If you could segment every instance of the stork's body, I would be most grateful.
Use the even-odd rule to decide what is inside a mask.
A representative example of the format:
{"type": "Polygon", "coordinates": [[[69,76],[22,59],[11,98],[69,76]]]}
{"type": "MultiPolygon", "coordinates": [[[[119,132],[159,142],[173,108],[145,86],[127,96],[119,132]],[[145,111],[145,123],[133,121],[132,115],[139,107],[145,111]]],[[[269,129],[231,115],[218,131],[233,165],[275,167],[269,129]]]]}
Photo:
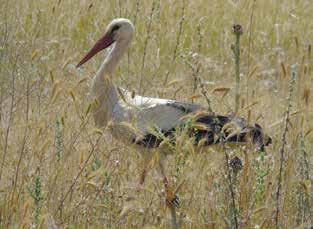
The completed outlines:
{"type": "MultiPolygon", "coordinates": [[[[99,39],[94,46],[79,63],[78,67],[82,65],[98,52],[103,49],[113,44],[113,48],[105,59],[100,68],[94,77],[93,82],[92,91],[96,100],[98,105],[93,109],[94,119],[97,126],[102,127],[109,125],[109,129],[114,137],[123,141],[123,142],[139,146],[144,151],[148,148],[157,148],[164,139],[155,135],[155,130],[162,132],[163,136],[173,138],[173,133],[177,127],[184,124],[183,116],[206,109],[200,105],[171,100],[138,96],[133,97],[126,90],[118,88],[109,77],[112,75],[115,68],[130,44],[134,33],[134,27],[130,21],[126,19],[115,19],[109,24],[103,37],[99,39]]],[[[258,125],[248,126],[243,119],[233,119],[227,116],[223,116],[212,114],[206,114],[193,120],[207,126],[209,128],[196,131],[190,135],[197,134],[196,138],[197,142],[201,139],[206,138],[205,145],[210,145],[219,142],[213,137],[220,132],[227,123],[235,122],[242,129],[234,135],[224,139],[231,141],[237,141],[244,142],[249,133],[252,137],[254,142],[262,149],[265,144],[262,131],[258,125]]],[[[160,166],[164,177],[165,185],[168,185],[163,166],[160,160],[160,166]]],[[[143,175],[141,182],[145,179],[143,175]]],[[[166,152],[159,152],[162,154],[166,152]]]]}

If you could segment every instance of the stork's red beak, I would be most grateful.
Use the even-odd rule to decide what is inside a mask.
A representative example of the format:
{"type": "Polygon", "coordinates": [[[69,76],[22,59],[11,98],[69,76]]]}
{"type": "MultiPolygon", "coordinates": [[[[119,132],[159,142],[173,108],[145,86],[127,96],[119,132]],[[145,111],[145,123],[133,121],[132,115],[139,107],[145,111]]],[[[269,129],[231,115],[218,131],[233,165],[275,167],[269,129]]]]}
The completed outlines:
{"type": "Polygon", "coordinates": [[[88,52],[83,58],[76,66],[77,68],[81,66],[95,55],[100,51],[110,46],[114,41],[112,37],[108,34],[106,34],[98,40],[95,44],[88,52]]]}

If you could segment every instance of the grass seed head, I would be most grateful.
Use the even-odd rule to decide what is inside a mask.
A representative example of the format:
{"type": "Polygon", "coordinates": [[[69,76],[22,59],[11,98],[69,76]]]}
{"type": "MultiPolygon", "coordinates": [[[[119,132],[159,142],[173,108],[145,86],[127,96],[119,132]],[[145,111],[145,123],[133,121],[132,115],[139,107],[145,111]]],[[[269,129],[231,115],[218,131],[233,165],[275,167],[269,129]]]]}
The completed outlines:
{"type": "Polygon", "coordinates": [[[69,91],[69,95],[70,95],[74,103],[76,101],[76,97],[74,92],[71,88],[69,91]]]}

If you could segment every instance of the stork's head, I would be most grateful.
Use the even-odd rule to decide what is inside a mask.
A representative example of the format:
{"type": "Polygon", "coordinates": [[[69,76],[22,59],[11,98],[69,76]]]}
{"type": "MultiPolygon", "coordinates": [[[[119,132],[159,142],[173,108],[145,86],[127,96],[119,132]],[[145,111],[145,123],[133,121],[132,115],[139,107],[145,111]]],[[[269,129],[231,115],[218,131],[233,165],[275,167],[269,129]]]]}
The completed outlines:
{"type": "Polygon", "coordinates": [[[134,27],[131,21],[127,19],[123,18],[119,18],[111,21],[107,27],[104,34],[95,44],[78,64],[77,67],[79,67],[89,60],[90,59],[100,51],[108,47],[114,43],[115,42],[119,43],[132,41],[130,40],[132,39],[134,32],[134,27]]]}

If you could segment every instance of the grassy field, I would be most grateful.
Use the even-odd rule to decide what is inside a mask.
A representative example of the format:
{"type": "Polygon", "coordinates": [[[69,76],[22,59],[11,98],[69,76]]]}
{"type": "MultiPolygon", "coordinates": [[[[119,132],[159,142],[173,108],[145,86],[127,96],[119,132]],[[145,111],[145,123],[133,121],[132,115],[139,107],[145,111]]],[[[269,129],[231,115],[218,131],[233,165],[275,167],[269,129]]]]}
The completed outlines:
{"type": "Polygon", "coordinates": [[[242,24],[240,75],[240,93],[239,114],[253,122],[258,122],[273,139],[273,144],[267,148],[267,152],[253,152],[248,148],[231,148],[215,147],[199,154],[187,147],[177,147],[177,152],[168,158],[168,174],[175,187],[180,186],[178,193],[182,204],[177,210],[177,218],[180,228],[310,228],[313,224],[312,164],[313,160],[313,100],[312,96],[313,80],[313,6],[311,0],[258,0],[192,0],[156,0],[152,1],[132,0],[83,0],[79,1],[63,0],[0,0],[0,37],[0,228],[171,228],[170,212],[165,205],[161,178],[155,170],[151,171],[142,190],[136,189],[142,167],[141,159],[133,149],[114,140],[110,135],[95,128],[90,110],[91,99],[90,92],[91,78],[103,59],[104,51],[78,71],[75,66],[86,51],[103,32],[106,25],[113,18],[124,17],[132,20],[136,28],[136,35],[131,47],[114,75],[114,80],[117,84],[141,94],[207,104],[202,92],[206,92],[214,112],[225,113],[232,111],[235,106],[235,63],[231,45],[236,41],[231,26],[236,23],[242,24]],[[242,160],[243,168],[235,172],[228,167],[225,156],[231,159],[237,156],[242,160]]]}

